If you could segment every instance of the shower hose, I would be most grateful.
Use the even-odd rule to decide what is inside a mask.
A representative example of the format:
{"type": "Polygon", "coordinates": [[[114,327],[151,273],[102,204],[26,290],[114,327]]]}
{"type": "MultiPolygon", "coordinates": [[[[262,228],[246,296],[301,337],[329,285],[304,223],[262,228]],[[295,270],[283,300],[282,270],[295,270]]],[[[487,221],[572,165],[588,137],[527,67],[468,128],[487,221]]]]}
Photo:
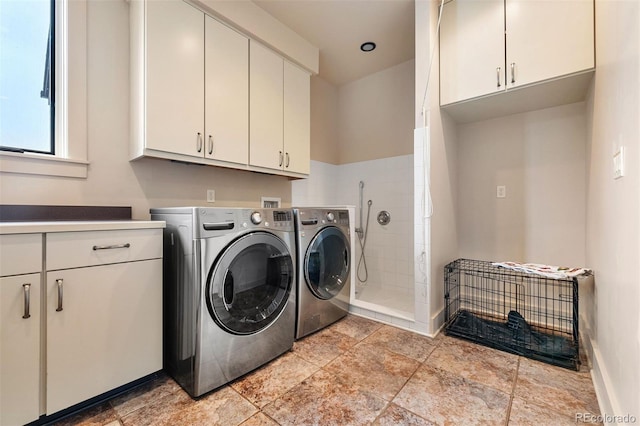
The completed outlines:
{"type": "Polygon", "coordinates": [[[370,211],[372,204],[372,200],[369,200],[366,220],[366,224],[361,234],[358,235],[358,239],[360,244],[361,250],[360,256],[357,267],[357,277],[360,282],[364,284],[368,279],[368,273],[365,255],[365,250],[368,231],[369,219],[370,215],[370,211]],[[364,278],[361,278],[361,266],[363,266],[364,278]]]}

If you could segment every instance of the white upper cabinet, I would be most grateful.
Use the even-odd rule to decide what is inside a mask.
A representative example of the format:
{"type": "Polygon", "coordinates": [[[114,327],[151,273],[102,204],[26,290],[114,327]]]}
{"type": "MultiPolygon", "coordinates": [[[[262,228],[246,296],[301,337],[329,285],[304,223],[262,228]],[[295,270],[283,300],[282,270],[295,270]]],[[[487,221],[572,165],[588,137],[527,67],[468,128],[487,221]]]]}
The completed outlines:
{"type": "Polygon", "coordinates": [[[147,1],[146,6],[146,124],[145,147],[150,149],[193,156],[204,156],[204,13],[181,1],[147,1]]]}
{"type": "Polygon", "coordinates": [[[504,90],[504,71],[505,55],[504,32],[504,0],[475,1],[471,0],[455,0],[445,4],[442,15],[440,35],[440,93],[442,105],[493,93],[504,90]]]}
{"type": "Polygon", "coordinates": [[[307,72],[284,60],[270,50],[256,43],[251,43],[250,56],[250,165],[258,167],[305,175],[309,174],[310,168],[310,77],[307,72]]]}
{"type": "Polygon", "coordinates": [[[248,163],[249,123],[249,42],[248,38],[206,15],[205,22],[205,134],[206,139],[205,157],[242,164],[248,163]]]}
{"type": "Polygon", "coordinates": [[[593,0],[551,0],[547,1],[527,0],[455,0],[444,5],[440,37],[440,104],[446,105],[554,79],[592,69],[594,65],[594,27],[593,0]]]}
{"type": "Polygon", "coordinates": [[[506,0],[506,24],[508,87],[517,87],[589,69],[594,67],[594,6],[592,0],[550,1],[506,0]]]}
{"type": "Polygon", "coordinates": [[[310,77],[307,72],[290,63],[285,61],[284,66],[284,145],[285,158],[283,166],[285,170],[298,173],[309,174],[310,170],[310,77]]]}
{"type": "Polygon", "coordinates": [[[249,37],[207,14],[207,5],[201,4],[202,10],[187,2],[175,0],[168,1],[130,0],[131,158],[136,159],[146,156],[297,177],[308,176],[310,159],[310,114],[309,73],[290,64],[291,70],[285,72],[285,60],[276,52],[251,41],[249,37]],[[285,97],[290,100],[285,107],[285,97]]]}
{"type": "Polygon", "coordinates": [[[251,43],[250,52],[250,165],[274,169],[282,169],[285,161],[285,153],[283,149],[283,96],[284,78],[283,74],[284,60],[270,50],[256,43],[251,43]]]}

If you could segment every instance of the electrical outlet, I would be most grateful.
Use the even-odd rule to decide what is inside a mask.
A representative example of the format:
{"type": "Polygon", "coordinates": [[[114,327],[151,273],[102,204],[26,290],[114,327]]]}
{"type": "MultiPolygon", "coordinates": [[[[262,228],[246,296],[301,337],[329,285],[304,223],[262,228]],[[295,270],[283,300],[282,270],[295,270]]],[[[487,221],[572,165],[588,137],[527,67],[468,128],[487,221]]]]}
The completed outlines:
{"type": "Polygon", "coordinates": [[[207,192],[207,202],[212,203],[216,202],[215,201],[215,190],[211,189],[208,189],[207,192]]]}
{"type": "Polygon", "coordinates": [[[500,185],[498,187],[497,185],[496,196],[498,198],[506,198],[506,186],[500,185]]]}

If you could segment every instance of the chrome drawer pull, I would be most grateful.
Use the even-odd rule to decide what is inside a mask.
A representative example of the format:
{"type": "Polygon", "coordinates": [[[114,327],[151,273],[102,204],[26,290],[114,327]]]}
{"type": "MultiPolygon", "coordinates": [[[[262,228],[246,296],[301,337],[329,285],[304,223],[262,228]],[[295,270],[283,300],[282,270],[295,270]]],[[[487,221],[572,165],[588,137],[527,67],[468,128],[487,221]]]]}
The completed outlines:
{"type": "Polygon", "coordinates": [[[124,243],[126,244],[108,245],[104,246],[100,246],[94,245],[93,248],[94,251],[101,250],[113,249],[124,248],[129,248],[131,247],[130,243],[124,243]]]}
{"type": "Polygon", "coordinates": [[[497,75],[497,87],[500,88],[501,86],[501,80],[500,76],[501,72],[501,67],[497,67],[496,69],[497,75]]]}
{"type": "Polygon", "coordinates": [[[514,84],[516,82],[515,77],[515,63],[511,63],[511,83],[514,84]]]}
{"type": "Polygon", "coordinates": [[[22,317],[23,319],[27,319],[31,317],[30,312],[30,290],[31,284],[29,283],[25,283],[24,285],[23,283],[24,297],[24,313],[22,317]]]}
{"type": "Polygon", "coordinates": [[[57,288],[58,292],[58,305],[56,311],[59,312],[63,310],[63,279],[56,279],[57,288]]]}

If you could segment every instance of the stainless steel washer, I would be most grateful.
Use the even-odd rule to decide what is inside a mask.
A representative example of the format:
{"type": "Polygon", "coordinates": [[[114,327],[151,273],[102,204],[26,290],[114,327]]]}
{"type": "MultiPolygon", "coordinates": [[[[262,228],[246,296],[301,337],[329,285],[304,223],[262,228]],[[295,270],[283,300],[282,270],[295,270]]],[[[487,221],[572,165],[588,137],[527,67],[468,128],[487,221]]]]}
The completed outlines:
{"type": "Polygon", "coordinates": [[[248,209],[187,207],[151,209],[151,219],[167,221],[164,236],[164,368],[193,397],[199,396],[251,371],[291,349],[294,341],[296,303],[295,244],[295,232],[292,209],[248,209]]]}
{"type": "Polygon", "coordinates": [[[351,257],[349,231],[349,212],[345,209],[315,208],[293,208],[296,226],[296,243],[298,263],[298,299],[296,325],[296,340],[323,328],[348,314],[351,281],[350,277],[351,257]]]}

